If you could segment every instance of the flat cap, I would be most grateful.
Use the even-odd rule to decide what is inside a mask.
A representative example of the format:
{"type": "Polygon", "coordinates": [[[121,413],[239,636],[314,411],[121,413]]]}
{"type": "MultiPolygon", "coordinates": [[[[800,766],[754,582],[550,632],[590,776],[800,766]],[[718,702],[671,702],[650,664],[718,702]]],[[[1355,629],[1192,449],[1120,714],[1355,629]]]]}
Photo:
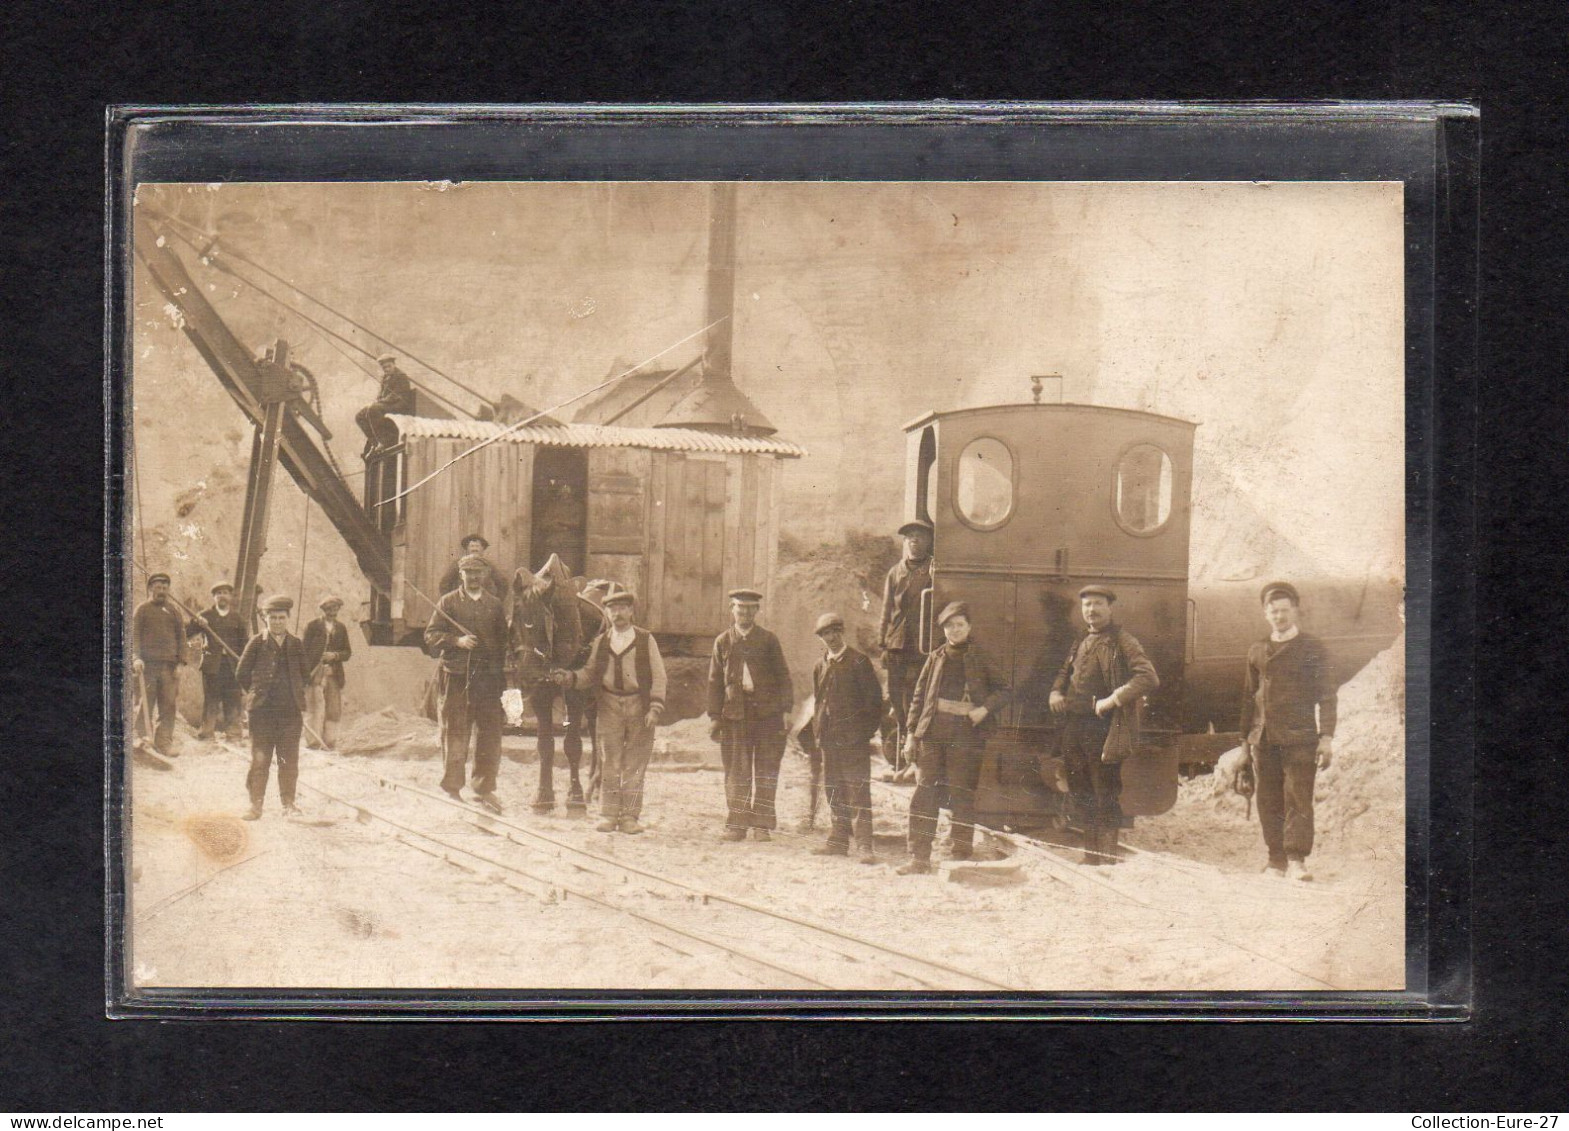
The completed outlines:
{"type": "Polygon", "coordinates": [[[918,532],[933,533],[934,529],[933,524],[924,520],[917,519],[906,522],[899,527],[897,533],[902,536],[908,536],[918,532]]]}
{"type": "Polygon", "coordinates": [[[1300,597],[1298,591],[1291,583],[1283,581],[1272,581],[1262,588],[1260,595],[1261,604],[1266,605],[1272,600],[1278,597],[1288,598],[1295,605],[1300,603],[1300,597]]]}
{"type": "Polygon", "coordinates": [[[602,604],[607,607],[613,604],[620,603],[632,604],[636,602],[635,592],[618,584],[611,583],[603,599],[602,604]]]}
{"type": "Polygon", "coordinates": [[[836,628],[842,631],[845,627],[842,617],[835,613],[824,613],[817,619],[814,629],[814,634],[820,634],[831,628],[836,628]]]}
{"type": "Polygon", "coordinates": [[[397,355],[390,353],[385,353],[378,356],[377,359],[378,363],[389,362],[396,362],[397,358],[397,355]]]}
{"type": "Polygon", "coordinates": [[[341,598],[335,595],[327,595],[319,601],[318,608],[324,611],[330,608],[341,608],[345,602],[341,598]]]}
{"type": "Polygon", "coordinates": [[[460,540],[460,546],[466,546],[470,541],[479,541],[484,549],[488,549],[490,545],[489,541],[481,534],[476,532],[467,534],[460,540]]]}
{"type": "Polygon", "coordinates": [[[761,603],[763,596],[759,591],[749,588],[739,588],[729,591],[728,596],[729,600],[747,603],[761,603]]]}
{"type": "Polygon", "coordinates": [[[160,572],[149,575],[147,579],[147,585],[149,588],[154,584],[161,581],[167,584],[173,584],[169,574],[160,572]]]}
{"type": "Polygon", "coordinates": [[[263,611],[267,613],[280,612],[292,612],[294,605],[293,599],[285,595],[279,595],[266,600],[263,611]]]}
{"type": "Polygon", "coordinates": [[[581,591],[585,594],[591,593],[597,591],[609,591],[613,585],[611,581],[604,579],[593,579],[586,582],[581,591]]]}
{"type": "Polygon", "coordinates": [[[490,568],[490,562],[480,554],[469,554],[463,556],[458,563],[459,570],[485,570],[490,568]]]}
{"type": "Polygon", "coordinates": [[[1105,598],[1109,602],[1115,602],[1117,598],[1116,592],[1107,586],[1095,584],[1086,586],[1080,589],[1077,596],[1081,601],[1087,597],[1098,596],[1105,598]]]}
{"type": "Polygon", "coordinates": [[[210,594],[215,595],[223,591],[234,592],[234,586],[230,583],[225,581],[214,584],[210,589],[210,594]]]}
{"type": "Polygon", "coordinates": [[[971,620],[970,610],[967,603],[963,601],[953,601],[944,607],[937,618],[937,623],[940,627],[948,620],[956,616],[961,616],[971,620]]]}

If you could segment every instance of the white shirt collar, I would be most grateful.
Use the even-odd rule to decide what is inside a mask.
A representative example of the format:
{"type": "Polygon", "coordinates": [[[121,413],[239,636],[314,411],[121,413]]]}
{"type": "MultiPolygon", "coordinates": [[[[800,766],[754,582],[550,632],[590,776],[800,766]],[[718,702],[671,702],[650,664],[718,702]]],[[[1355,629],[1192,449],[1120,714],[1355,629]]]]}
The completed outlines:
{"type": "Polygon", "coordinates": [[[848,644],[844,644],[837,652],[828,652],[827,656],[829,660],[836,661],[843,657],[848,649],[848,644]]]}
{"type": "Polygon", "coordinates": [[[610,646],[616,652],[623,652],[628,645],[635,637],[635,625],[630,625],[623,631],[619,630],[612,626],[607,633],[610,646]]]}
{"type": "Polygon", "coordinates": [[[756,627],[755,623],[751,628],[743,629],[737,625],[732,626],[737,634],[739,636],[745,640],[756,627]]]}
{"type": "Polygon", "coordinates": [[[1299,633],[1299,626],[1294,625],[1284,634],[1272,631],[1270,637],[1273,642],[1280,643],[1288,642],[1296,637],[1299,633]]]}

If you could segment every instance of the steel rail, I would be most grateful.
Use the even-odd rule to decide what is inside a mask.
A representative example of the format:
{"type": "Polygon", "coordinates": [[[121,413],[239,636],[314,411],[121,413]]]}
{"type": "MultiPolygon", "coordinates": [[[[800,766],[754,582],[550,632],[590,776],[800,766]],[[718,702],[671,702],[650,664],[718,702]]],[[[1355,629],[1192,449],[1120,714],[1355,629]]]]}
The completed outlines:
{"type": "MultiPolygon", "coordinates": [[[[333,760],[325,765],[373,781],[379,785],[455,809],[486,822],[506,828],[526,837],[698,896],[849,942],[885,956],[891,956],[976,983],[985,988],[1007,992],[1023,992],[1017,988],[946,963],[902,950],[832,926],[707,888],[582,848],[498,816],[480,813],[464,803],[382,775],[359,770],[333,760]]],[[[892,970],[902,976],[929,983],[905,972],[892,970]]]]}

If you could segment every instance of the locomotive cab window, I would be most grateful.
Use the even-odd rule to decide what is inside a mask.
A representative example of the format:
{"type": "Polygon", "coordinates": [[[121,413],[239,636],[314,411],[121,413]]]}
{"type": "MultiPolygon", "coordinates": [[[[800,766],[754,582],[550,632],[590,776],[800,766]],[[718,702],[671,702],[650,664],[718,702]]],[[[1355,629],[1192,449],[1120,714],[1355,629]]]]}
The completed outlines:
{"type": "Polygon", "coordinates": [[[1136,444],[1126,451],[1117,464],[1114,491],[1115,514],[1120,525],[1130,533],[1137,535],[1152,535],[1161,529],[1170,517],[1173,474],[1171,460],[1163,450],[1151,444],[1136,444]]]}
{"type": "Polygon", "coordinates": [[[959,457],[954,489],[955,506],[959,515],[967,524],[979,529],[993,529],[1002,525],[1010,516],[1014,501],[1014,460],[1011,452],[1003,442],[993,437],[979,437],[966,445],[959,457]]]}

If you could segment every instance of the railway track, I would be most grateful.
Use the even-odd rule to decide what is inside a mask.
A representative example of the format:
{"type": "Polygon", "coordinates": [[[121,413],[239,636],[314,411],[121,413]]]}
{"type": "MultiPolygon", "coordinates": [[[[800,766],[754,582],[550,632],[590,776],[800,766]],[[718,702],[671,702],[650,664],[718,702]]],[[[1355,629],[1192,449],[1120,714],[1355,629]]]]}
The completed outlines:
{"type": "Polygon", "coordinates": [[[469,870],[487,872],[493,879],[544,900],[578,899],[633,919],[661,936],[670,948],[691,956],[692,948],[725,956],[746,969],[766,972],[759,982],[772,988],[800,988],[850,992],[880,989],[950,992],[1019,992],[1018,987],[851,931],[752,901],[676,876],[605,855],[398,779],[322,759],[302,787],[355,812],[358,820],[385,825],[400,842],[469,870]],[[345,777],[410,800],[428,812],[440,807],[474,832],[460,839],[447,830],[436,829],[343,787],[345,777]],[[676,903],[654,912],[635,905],[643,897],[671,899],[676,903]],[[803,948],[815,958],[802,970],[803,948]],[[322,770],[337,777],[324,786],[322,770]],[[781,987],[779,974],[792,983],[781,987]]]}

